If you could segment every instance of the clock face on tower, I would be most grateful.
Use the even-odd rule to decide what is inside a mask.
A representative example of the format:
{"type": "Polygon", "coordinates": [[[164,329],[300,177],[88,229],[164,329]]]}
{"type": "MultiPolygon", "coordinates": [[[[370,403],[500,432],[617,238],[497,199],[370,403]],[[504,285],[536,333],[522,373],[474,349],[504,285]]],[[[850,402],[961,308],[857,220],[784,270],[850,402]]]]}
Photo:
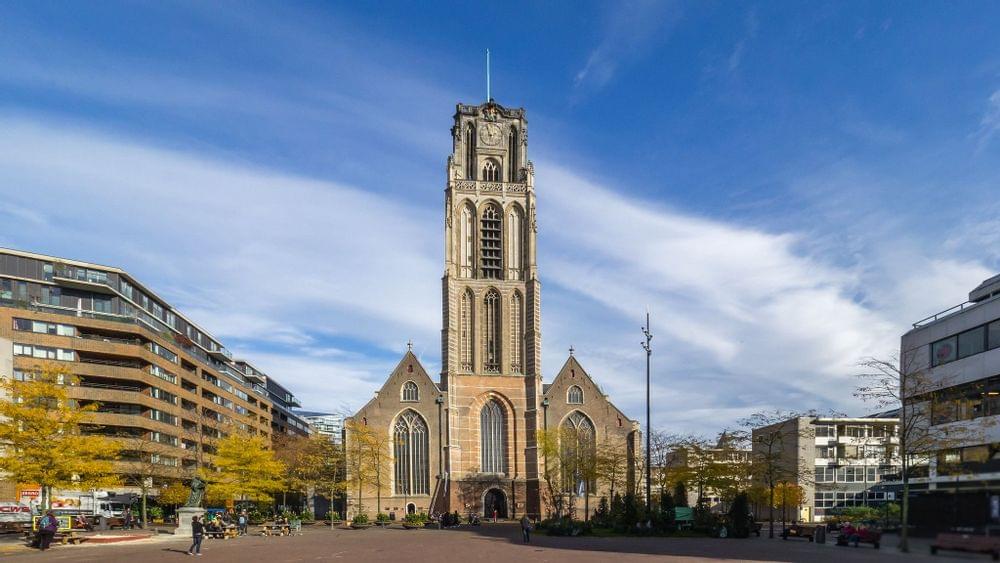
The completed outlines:
{"type": "Polygon", "coordinates": [[[496,124],[490,123],[486,123],[480,130],[480,141],[489,146],[494,146],[499,144],[502,137],[500,129],[496,124]]]}

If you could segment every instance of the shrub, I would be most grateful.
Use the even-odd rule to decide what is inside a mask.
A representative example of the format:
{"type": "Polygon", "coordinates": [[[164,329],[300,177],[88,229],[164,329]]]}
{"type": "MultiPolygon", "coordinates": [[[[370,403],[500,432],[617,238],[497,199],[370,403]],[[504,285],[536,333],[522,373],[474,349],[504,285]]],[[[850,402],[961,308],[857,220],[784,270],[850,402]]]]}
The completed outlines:
{"type": "Polygon", "coordinates": [[[315,516],[313,512],[307,509],[301,512],[299,516],[301,520],[306,521],[315,521],[315,516]]]}
{"type": "Polygon", "coordinates": [[[376,521],[379,522],[388,522],[389,518],[387,514],[379,512],[376,517],[376,521]]]}
{"type": "Polygon", "coordinates": [[[705,504],[700,503],[693,509],[693,528],[698,531],[707,534],[714,535],[716,531],[721,524],[720,520],[717,515],[713,514],[705,504]]]}
{"type": "Polygon", "coordinates": [[[149,518],[154,519],[160,519],[164,517],[164,511],[162,507],[158,506],[147,506],[147,514],[149,518]]]}
{"type": "Polygon", "coordinates": [[[590,522],[585,522],[575,521],[567,517],[544,520],[538,524],[538,530],[544,530],[549,536],[568,536],[589,535],[593,532],[593,527],[590,522]]]}
{"type": "Polygon", "coordinates": [[[367,514],[362,513],[354,516],[352,520],[352,524],[360,525],[369,523],[369,519],[367,514]]]}
{"type": "Polygon", "coordinates": [[[426,513],[416,513],[414,514],[406,514],[403,521],[409,524],[421,525],[427,522],[430,519],[426,513]]]}
{"type": "Polygon", "coordinates": [[[674,505],[678,507],[689,507],[687,491],[685,483],[681,481],[676,484],[674,489],[673,498],[674,505]]]}
{"type": "Polygon", "coordinates": [[[611,527],[612,523],[611,519],[610,508],[607,497],[602,496],[597,509],[594,514],[591,520],[595,526],[602,527],[611,527]]]}

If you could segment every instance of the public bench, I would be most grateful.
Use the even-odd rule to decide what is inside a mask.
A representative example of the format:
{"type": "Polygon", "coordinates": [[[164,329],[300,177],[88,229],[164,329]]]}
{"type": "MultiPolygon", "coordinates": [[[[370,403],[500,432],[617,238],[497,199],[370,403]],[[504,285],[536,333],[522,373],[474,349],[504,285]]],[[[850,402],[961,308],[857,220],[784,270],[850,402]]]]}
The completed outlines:
{"type": "MultiPolygon", "coordinates": [[[[872,544],[875,550],[880,548],[881,532],[879,531],[866,529],[857,531],[858,541],[854,546],[858,548],[858,543],[865,543],[872,544]]],[[[850,534],[840,533],[837,538],[836,545],[841,546],[848,546],[850,542],[850,534]]]]}
{"type": "MultiPolygon", "coordinates": [[[[57,531],[53,537],[52,544],[57,543],[61,545],[71,544],[76,545],[82,543],[85,538],[77,532],[73,530],[67,531],[57,531]]],[[[38,548],[38,539],[35,532],[23,532],[22,538],[30,548],[38,548]]]]}
{"type": "Polygon", "coordinates": [[[786,540],[790,538],[806,538],[810,542],[814,542],[815,527],[798,525],[793,525],[786,528],[782,534],[782,538],[786,540]]]}
{"type": "Polygon", "coordinates": [[[990,554],[993,560],[1000,560],[1000,537],[994,536],[977,535],[953,533],[939,533],[930,547],[931,554],[936,554],[940,550],[990,554]]]}
{"type": "Polygon", "coordinates": [[[207,538],[220,539],[224,539],[222,540],[239,537],[237,526],[230,525],[220,529],[205,530],[205,534],[207,538]]]}
{"type": "Polygon", "coordinates": [[[261,533],[264,536],[287,536],[291,533],[289,525],[285,524],[274,524],[270,525],[263,525],[261,533]]]}

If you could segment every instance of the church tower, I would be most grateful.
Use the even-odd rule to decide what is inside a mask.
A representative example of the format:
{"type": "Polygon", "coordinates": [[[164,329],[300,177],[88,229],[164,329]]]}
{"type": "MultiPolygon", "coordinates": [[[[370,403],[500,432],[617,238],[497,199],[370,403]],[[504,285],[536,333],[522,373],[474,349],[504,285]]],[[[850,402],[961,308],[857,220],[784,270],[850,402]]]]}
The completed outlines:
{"type": "Polygon", "coordinates": [[[540,287],[536,263],[535,193],[533,187],[533,167],[527,156],[527,121],[524,109],[508,109],[491,100],[481,106],[458,104],[452,129],[453,153],[448,157],[445,197],[445,269],[443,279],[443,309],[441,389],[447,391],[446,488],[449,508],[462,512],[466,506],[495,506],[500,514],[538,512],[538,459],[534,444],[541,390],[540,340],[540,287]]]}

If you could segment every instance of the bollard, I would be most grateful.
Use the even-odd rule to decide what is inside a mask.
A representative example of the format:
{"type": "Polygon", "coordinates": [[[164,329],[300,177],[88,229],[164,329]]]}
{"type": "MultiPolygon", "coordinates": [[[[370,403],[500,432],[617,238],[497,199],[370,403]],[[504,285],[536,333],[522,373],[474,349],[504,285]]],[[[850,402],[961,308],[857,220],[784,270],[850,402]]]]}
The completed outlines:
{"type": "Polygon", "coordinates": [[[823,525],[818,525],[815,529],[814,535],[814,539],[815,543],[820,544],[826,544],[826,528],[825,524],[823,525]]]}

